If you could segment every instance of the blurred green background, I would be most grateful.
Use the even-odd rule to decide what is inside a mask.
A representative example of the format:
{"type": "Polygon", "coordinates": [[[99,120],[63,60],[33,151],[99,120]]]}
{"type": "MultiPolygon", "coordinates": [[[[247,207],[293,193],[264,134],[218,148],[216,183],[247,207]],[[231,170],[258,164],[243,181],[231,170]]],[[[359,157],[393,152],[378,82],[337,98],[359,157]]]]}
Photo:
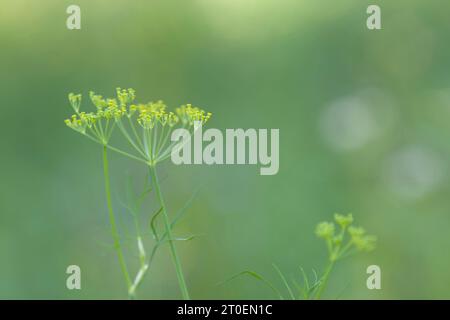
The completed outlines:
{"type": "MultiPolygon", "coordinates": [[[[313,232],[318,221],[329,220],[334,212],[353,212],[356,221],[380,239],[376,251],[340,263],[335,270],[325,297],[371,299],[450,298],[450,196],[449,170],[450,146],[450,42],[450,1],[281,0],[105,1],[2,0],[0,14],[1,170],[0,197],[0,298],[48,298],[69,299],[126,298],[124,283],[111,244],[103,187],[101,148],[66,127],[63,120],[72,113],[66,97],[69,92],[87,93],[91,89],[106,96],[114,94],[116,86],[136,88],[139,101],[163,99],[172,107],[189,101],[214,113],[209,126],[219,128],[280,128],[280,172],[274,176],[260,176],[258,166],[175,166],[167,161],[160,170],[170,213],[178,209],[198,187],[202,187],[189,212],[176,231],[176,235],[201,234],[197,240],[178,244],[192,298],[274,299],[272,292],[254,279],[242,277],[224,285],[216,285],[239,271],[251,269],[282,287],[271,265],[274,261],[287,275],[299,277],[299,267],[321,270],[326,260],[326,248],[313,232]],[[82,291],[66,290],[66,267],[72,263],[82,267],[82,291]],[[366,289],[366,266],[377,263],[382,269],[382,291],[366,289]],[[382,31],[369,31],[366,27],[367,5],[378,4],[382,10],[382,31]],[[71,3],[81,6],[82,30],[66,29],[66,9],[71,3]]],[[[114,204],[120,218],[129,261],[138,261],[128,214],[121,204],[126,179],[131,174],[139,184],[145,179],[146,169],[115,154],[111,158],[114,204]]],[[[140,291],[139,298],[160,299],[180,297],[167,247],[160,251],[140,291]]],[[[154,208],[150,198],[142,216],[147,218],[154,208]]],[[[84,99],[84,110],[91,105],[84,99]]]]}

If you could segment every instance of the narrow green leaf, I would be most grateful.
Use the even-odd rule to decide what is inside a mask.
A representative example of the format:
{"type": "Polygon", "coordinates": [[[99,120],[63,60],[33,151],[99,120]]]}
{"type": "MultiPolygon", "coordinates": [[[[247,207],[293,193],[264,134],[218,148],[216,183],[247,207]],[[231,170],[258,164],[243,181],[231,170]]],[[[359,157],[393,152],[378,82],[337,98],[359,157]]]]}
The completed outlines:
{"type": "Polygon", "coordinates": [[[305,286],[307,291],[309,291],[310,287],[308,278],[303,268],[301,266],[300,268],[302,275],[304,283],[305,286]]]}
{"type": "Polygon", "coordinates": [[[287,289],[292,300],[295,300],[295,297],[292,290],[287,281],[285,277],[282,273],[280,269],[274,264],[272,264],[275,269],[279,275],[287,289]]]}
{"type": "Polygon", "coordinates": [[[250,270],[246,270],[236,274],[229,278],[219,283],[218,285],[222,285],[231,281],[243,275],[247,275],[252,277],[262,282],[271,288],[274,293],[279,297],[279,299],[283,300],[283,297],[279,291],[267,280],[262,277],[262,276],[255,272],[250,270]]]}
{"type": "Polygon", "coordinates": [[[153,215],[150,222],[150,226],[155,240],[159,241],[156,225],[156,219],[161,212],[162,212],[163,208],[162,207],[154,214],[153,215]]]}
{"type": "Polygon", "coordinates": [[[306,290],[294,279],[292,279],[292,281],[297,290],[298,290],[303,298],[303,299],[307,300],[308,298],[308,294],[307,290],[306,290]]]}

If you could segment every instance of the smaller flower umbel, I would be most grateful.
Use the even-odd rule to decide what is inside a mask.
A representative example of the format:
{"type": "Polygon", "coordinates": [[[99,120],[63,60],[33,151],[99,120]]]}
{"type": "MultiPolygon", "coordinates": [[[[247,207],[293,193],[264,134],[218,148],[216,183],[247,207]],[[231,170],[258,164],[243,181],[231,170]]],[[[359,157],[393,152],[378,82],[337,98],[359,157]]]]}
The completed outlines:
{"type": "Polygon", "coordinates": [[[315,296],[318,299],[321,295],[326,285],[330,273],[337,261],[349,256],[359,251],[372,251],[375,247],[376,241],[376,237],[367,234],[363,228],[352,226],[353,220],[352,214],[345,215],[335,214],[334,219],[339,228],[337,231],[334,222],[322,222],[317,225],[316,230],[316,236],[325,240],[328,250],[328,266],[320,280],[320,283],[315,296]]]}
{"type": "MultiPolygon", "coordinates": [[[[337,261],[358,251],[368,251],[374,248],[376,239],[372,236],[366,235],[363,229],[351,226],[353,222],[353,218],[352,214],[346,215],[334,214],[335,223],[331,222],[322,222],[317,225],[316,230],[316,235],[325,240],[328,248],[328,265],[319,277],[313,268],[314,280],[309,277],[302,267],[300,267],[301,275],[303,279],[298,280],[294,278],[290,281],[276,265],[273,265],[286,289],[290,299],[320,299],[322,293],[326,285],[331,272],[334,265],[337,261]],[[336,230],[336,224],[340,230],[336,230]]],[[[230,278],[230,280],[240,275],[246,274],[264,283],[276,293],[280,299],[284,299],[283,294],[270,282],[255,272],[250,270],[246,270],[230,278]]]]}

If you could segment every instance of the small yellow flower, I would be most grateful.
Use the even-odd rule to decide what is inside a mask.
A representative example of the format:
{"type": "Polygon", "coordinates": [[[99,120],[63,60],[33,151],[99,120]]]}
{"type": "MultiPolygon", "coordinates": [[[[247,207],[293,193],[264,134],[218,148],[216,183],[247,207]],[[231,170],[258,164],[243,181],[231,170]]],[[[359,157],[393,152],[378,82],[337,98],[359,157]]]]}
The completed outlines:
{"type": "Polygon", "coordinates": [[[131,89],[126,89],[116,88],[117,97],[119,101],[119,103],[121,107],[125,107],[129,104],[134,101],[135,97],[135,90],[130,88],[131,89]]]}
{"type": "Polygon", "coordinates": [[[69,101],[70,103],[75,112],[78,113],[80,108],[82,95],[81,94],[77,94],[71,93],[68,95],[69,101]]]}
{"type": "Polygon", "coordinates": [[[106,101],[101,95],[97,95],[92,91],[89,92],[90,98],[95,107],[99,110],[100,110],[106,107],[107,106],[107,102],[106,101]]]}
{"type": "Polygon", "coordinates": [[[188,105],[183,105],[176,109],[177,114],[181,120],[182,123],[186,125],[192,126],[194,123],[194,121],[199,121],[203,124],[207,122],[209,120],[213,113],[207,112],[197,107],[193,107],[191,104],[186,104],[188,105]]]}
{"type": "Polygon", "coordinates": [[[177,115],[176,115],[172,112],[171,111],[168,115],[168,119],[167,124],[168,122],[169,127],[172,127],[176,125],[179,121],[179,119],[177,115]]]}
{"type": "Polygon", "coordinates": [[[86,119],[80,115],[80,117],[79,117],[76,115],[72,115],[70,119],[66,119],[65,122],[66,125],[70,128],[76,131],[84,134],[86,132],[86,128],[88,123],[86,119]]]}

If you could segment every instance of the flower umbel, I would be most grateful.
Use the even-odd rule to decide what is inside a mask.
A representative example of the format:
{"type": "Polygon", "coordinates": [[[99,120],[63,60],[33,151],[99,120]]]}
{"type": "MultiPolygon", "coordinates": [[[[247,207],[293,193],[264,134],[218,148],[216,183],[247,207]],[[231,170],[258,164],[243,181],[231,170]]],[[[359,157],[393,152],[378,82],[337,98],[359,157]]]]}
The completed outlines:
{"type": "Polygon", "coordinates": [[[322,222],[317,225],[316,232],[317,236],[326,240],[329,251],[329,261],[335,261],[356,251],[372,251],[375,247],[376,241],[376,237],[370,235],[366,235],[364,228],[352,226],[353,220],[352,214],[345,215],[335,214],[334,217],[335,222],[339,227],[339,231],[335,236],[335,224],[332,222],[322,222]]]}
{"type": "Polygon", "coordinates": [[[199,121],[203,124],[209,120],[212,114],[190,104],[183,105],[173,111],[168,111],[168,107],[162,100],[146,103],[134,103],[136,96],[135,90],[116,88],[116,98],[105,98],[90,90],[89,95],[90,99],[95,108],[95,112],[80,112],[81,94],[69,93],[69,102],[76,113],[64,122],[67,126],[97,142],[106,146],[120,153],[153,165],[168,158],[173,144],[169,142],[170,133],[178,127],[193,130],[194,122],[199,121]],[[125,151],[110,147],[109,142],[116,126],[120,129],[123,136],[138,155],[132,155],[125,151]]]}
{"type": "MultiPolygon", "coordinates": [[[[289,280],[276,265],[273,265],[287,291],[289,298],[294,299],[302,298],[306,300],[313,299],[320,299],[321,295],[325,288],[329,277],[334,266],[337,261],[357,251],[369,251],[375,248],[376,237],[366,235],[363,228],[351,226],[353,222],[353,216],[350,214],[347,215],[335,214],[334,217],[335,222],[322,222],[318,224],[315,230],[315,234],[320,238],[325,239],[328,249],[328,264],[320,277],[313,268],[313,280],[307,274],[300,266],[301,275],[302,279],[293,279],[292,284],[289,280]],[[337,229],[335,223],[338,227],[337,229]]],[[[270,282],[255,272],[250,270],[246,270],[230,278],[230,280],[240,275],[246,274],[264,283],[274,291],[280,299],[284,299],[283,294],[270,282]]]]}
{"type": "Polygon", "coordinates": [[[318,224],[316,228],[316,234],[317,236],[326,240],[331,239],[334,235],[334,229],[335,231],[334,224],[332,223],[326,222],[322,222],[318,224]]]}
{"type": "Polygon", "coordinates": [[[78,114],[81,103],[81,94],[78,94],[76,95],[72,93],[70,93],[68,97],[71,105],[75,112],[78,114]]]}
{"type": "Polygon", "coordinates": [[[374,249],[376,244],[376,237],[366,234],[364,228],[352,226],[353,220],[354,220],[352,214],[345,215],[337,214],[337,212],[334,216],[335,223],[339,226],[339,230],[337,234],[335,234],[335,224],[332,222],[323,222],[319,223],[316,229],[316,235],[326,241],[328,252],[328,256],[329,264],[321,278],[315,294],[315,298],[320,298],[321,294],[325,287],[330,273],[334,265],[337,261],[354,254],[359,251],[370,251],[374,249]]]}

